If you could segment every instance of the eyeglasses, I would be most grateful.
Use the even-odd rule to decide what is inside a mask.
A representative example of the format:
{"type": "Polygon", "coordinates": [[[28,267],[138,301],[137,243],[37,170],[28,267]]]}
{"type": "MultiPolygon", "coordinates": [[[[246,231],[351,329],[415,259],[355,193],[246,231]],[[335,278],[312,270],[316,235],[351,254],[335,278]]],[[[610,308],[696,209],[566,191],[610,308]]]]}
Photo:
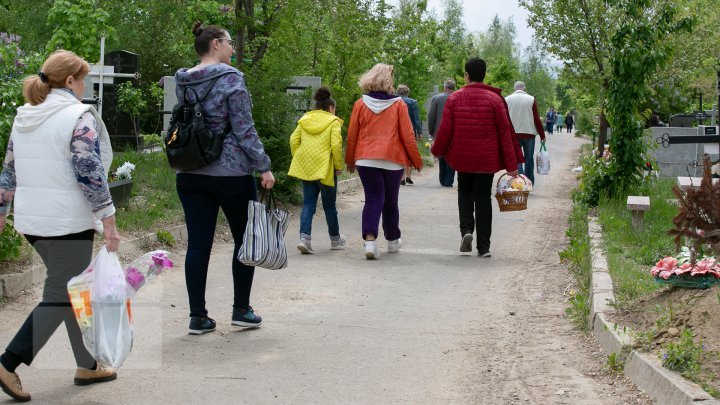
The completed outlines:
{"type": "Polygon", "coordinates": [[[224,41],[223,40],[228,42],[231,46],[234,46],[234,43],[235,41],[231,39],[225,38],[216,38],[220,41],[224,41]]]}

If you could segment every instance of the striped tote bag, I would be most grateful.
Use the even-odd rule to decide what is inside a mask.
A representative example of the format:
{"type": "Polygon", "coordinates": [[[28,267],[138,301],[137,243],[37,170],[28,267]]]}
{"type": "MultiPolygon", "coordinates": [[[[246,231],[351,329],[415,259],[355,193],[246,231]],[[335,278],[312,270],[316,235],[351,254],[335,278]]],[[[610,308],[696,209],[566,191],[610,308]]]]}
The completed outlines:
{"type": "Polygon", "coordinates": [[[289,225],[290,212],[278,208],[271,191],[264,190],[260,201],[248,201],[248,220],[243,239],[243,243],[239,251],[238,260],[244,264],[274,270],[281,269],[287,267],[288,258],[284,238],[285,233],[289,225]]]}

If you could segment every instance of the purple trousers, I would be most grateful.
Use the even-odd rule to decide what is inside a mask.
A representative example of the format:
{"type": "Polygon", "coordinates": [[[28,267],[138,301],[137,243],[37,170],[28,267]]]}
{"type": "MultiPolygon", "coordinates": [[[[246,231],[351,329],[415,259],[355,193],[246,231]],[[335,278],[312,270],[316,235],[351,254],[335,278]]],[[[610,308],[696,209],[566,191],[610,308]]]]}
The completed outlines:
{"type": "Polygon", "coordinates": [[[398,200],[400,185],[405,169],[390,170],[371,167],[357,166],[357,170],[364,188],[365,200],[362,217],[362,236],[365,240],[369,234],[378,237],[378,228],[381,216],[385,239],[389,241],[398,239],[402,236],[399,227],[399,213],[398,200]]]}

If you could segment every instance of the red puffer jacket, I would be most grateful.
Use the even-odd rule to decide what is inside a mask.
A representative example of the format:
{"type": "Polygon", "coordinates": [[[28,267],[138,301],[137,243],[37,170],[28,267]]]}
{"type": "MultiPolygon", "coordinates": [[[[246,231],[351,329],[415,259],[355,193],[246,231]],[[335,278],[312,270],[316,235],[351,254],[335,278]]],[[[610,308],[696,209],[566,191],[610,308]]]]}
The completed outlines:
{"type": "Polygon", "coordinates": [[[508,171],[516,171],[519,163],[525,163],[517,138],[510,120],[506,103],[501,94],[501,90],[481,83],[473,83],[465,86],[448,97],[442,116],[441,125],[431,150],[434,156],[444,157],[448,164],[458,172],[481,173],[494,173],[504,169],[508,171]]]}

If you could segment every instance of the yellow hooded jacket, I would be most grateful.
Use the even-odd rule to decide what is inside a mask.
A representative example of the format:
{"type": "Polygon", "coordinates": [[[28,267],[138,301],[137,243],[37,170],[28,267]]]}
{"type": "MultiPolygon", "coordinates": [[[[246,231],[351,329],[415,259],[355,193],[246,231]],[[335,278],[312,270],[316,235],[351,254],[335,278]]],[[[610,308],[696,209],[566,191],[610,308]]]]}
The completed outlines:
{"type": "Polygon", "coordinates": [[[335,115],[323,110],[312,110],[303,115],[298,122],[298,126],[289,138],[290,147],[293,158],[287,175],[303,180],[311,181],[318,180],[323,184],[329,186],[335,186],[334,171],[343,169],[343,161],[341,129],[343,121],[335,115]]]}

